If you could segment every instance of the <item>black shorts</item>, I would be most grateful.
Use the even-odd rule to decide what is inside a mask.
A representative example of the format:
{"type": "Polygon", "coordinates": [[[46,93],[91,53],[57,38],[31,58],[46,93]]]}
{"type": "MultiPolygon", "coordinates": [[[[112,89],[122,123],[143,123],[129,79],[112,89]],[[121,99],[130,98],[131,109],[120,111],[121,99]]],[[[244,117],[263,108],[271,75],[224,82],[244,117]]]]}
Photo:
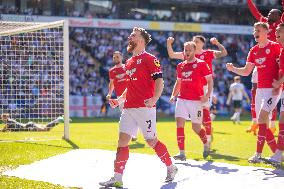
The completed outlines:
{"type": "Polygon", "coordinates": [[[242,106],[242,101],[240,100],[233,100],[233,104],[234,108],[241,108],[242,106]]]}

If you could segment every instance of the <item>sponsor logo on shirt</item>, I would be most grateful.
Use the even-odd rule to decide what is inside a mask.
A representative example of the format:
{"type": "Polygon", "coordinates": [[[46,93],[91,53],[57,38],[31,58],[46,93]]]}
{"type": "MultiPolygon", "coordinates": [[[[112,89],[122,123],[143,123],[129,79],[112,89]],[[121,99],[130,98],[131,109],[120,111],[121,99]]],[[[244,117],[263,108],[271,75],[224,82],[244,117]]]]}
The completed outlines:
{"type": "Polygon", "coordinates": [[[187,78],[191,76],[192,72],[193,71],[190,71],[186,72],[182,72],[182,76],[185,78],[187,78]]]}
{"type": "Polygon", "coordinates": [[[116,77],[118,79],[122,79],[125,75],[125,73],[121,73],[123,74],[117,74],[116,77]]]}
{"type": "Polygon", "coordinates": [[[127,69],[126,73],[129,77],[133,77],[131,76],[136,72],[136,68],[132,68],[134,69],[128,70],[127,69]]]}
{"type": "Polygon", "coordinates": [[[255,59],[255,62],[258,64],[263,64],[261,63],[265,62],[266,58],[265,57],[261,58],[255,59]]]}

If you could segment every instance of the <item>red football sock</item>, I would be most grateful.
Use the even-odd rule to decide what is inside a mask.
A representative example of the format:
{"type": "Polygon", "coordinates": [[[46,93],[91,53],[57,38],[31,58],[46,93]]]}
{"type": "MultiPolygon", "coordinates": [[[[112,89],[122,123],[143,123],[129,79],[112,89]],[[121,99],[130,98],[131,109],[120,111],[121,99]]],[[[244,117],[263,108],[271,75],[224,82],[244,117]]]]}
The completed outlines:
{"type": "Polygon", "coordinates": [[[283,123],[281,124],[280,122],[279,127],[279,131],[277,144],[277,148],[280,150],[284,151],[284,124],[283,123]]]}
{"type": "Polygon", "coordinates": [[[202,123],[205,128],[206,132],[206,135],[211,135],[211,119],[209,110],[204,108],[203,111],[203,121],[202,123]]]}
{"type": "Polygon", "coordinates": [[[198,135],[199,135],[200,139],[202,140],[203,144],[206,144],[207,143],[207,139],[206,132],[204,128],[201,128],[201,129],[198,135]]]}
{"type": "Polygon", "coordinates": [[[257,139],[257,151],[258,153],[262,153],[262,152],[264,145],[266,137],[266,134],[267,128],[266,124],[257,124],[259,125],[259,129],[257,139]]]}
{"type": "Polygon", "coordinates": [[[181,128],[177,127],[177,141],[179,149],[180,150],[184,150],[185,142],[184,144],[185,139],[184,128],[181,128]]]}
{"type": "Polygon", "coordinates": [[[273,153],[275,153],[275,152],[277,148],[277,144],[274,136],[272,132],[269,128],[267,128],[266,135],[266,141],[270,148],[273,153]]]}
{"type": "Polygon", "coordinates": [[[271,121],[276,121],[277,115],[277,109],[275,107],[272,112],[272,116],[271,121]]]}
{"type": "Polygon", "coordinates": [[[163,163],[167,166],[173,165],[172,164],[172,162],[169,154],[167,149],[165,145],[159,141],[158,141],[153,149],[154,149],[156,153],[163,163]]]}
{"type": "Polygon", "coordinates": [[[127,146],[125,147],[118,147],[117,149],[116,158],[114,162],[114,172],[117,173],[123,174],[123,172],[125,168],[125,166],[129,157],[129,147],[127,146]]]}
{"type": "Polygon", "coordinates": [[[255,101],[256,89],[252,89],[251,91],[252,95],[251,106],[251,113],[252,119],[256,119],[255,103],[255,101]]]}

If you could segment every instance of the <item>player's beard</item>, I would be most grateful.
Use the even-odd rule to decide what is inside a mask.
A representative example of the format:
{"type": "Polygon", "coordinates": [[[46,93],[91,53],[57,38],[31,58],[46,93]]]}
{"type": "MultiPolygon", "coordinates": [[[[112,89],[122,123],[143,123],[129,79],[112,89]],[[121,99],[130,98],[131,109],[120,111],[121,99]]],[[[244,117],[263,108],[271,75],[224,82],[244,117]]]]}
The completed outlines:
{"type": "Polygon", "coordinates": [[[127,48],[127,52],[132,53],[135,48],[136,48],[137,44],[135,42],[131,41],[129,41],[128,44],[127,48]]]}
{"type": "Polygon", "coordinates": [[[120,61],[114,61],[114,65],[116,65],[120,64],[120,61]]]}

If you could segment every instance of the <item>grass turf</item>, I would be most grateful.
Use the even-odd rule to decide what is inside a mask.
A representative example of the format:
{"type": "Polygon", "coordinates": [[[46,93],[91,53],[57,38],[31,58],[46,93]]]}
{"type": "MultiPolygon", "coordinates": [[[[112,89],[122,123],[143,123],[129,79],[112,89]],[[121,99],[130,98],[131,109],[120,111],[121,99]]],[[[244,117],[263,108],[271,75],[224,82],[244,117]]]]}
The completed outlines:
{"type": "MultiPolygon", "coordinates": [[[[70,150],[79,148],[86,149],[97,149],[116,150],[116,146],[118,137],[118,119],[108,119],[103,118],[99,119],[74,119],[70,126],[70,141],[62,140],[33,141],[25,142],[5,142],[5,138],[17,140],[25,138],[32,139],[44,139],[47,135],[60,137],[63,129],[63,125],[58,126],[49,132],[27,132],[5,133],[0,133],[0,189],[12,188],[65,188],[60,186],[42,182],[33,181],[11,177],[4,176],[1,174],[3,171],[11,169],[23,164],[29,164],[35,161],[47,158],[55,155],[64,153],[70,150]]],[[[255,152],[256,146],[256,137],[251,134],[244,133],[251,121],[243,121],[241,125],[235,125],[230,121],[224,120],[213,122],[214,134],[214,139],[212,147],[213,151],[208,160],[212,161],[223,162],[240,165],[249,165],[246,160],[255,152]]],[[[158,137],[167,147],[171,155],[177,154],[178,150],[176,140],[176,129],[174,119],[159,119],[157,125],[158,137]]],[[[185,145],[187,158],[198,160],[202,160],[203,146],[198,136],[192,131],[190,122],[186,123],[185,133],[186,141],[185,145]]],[[[135,153],[154,154],[153,150],[147,146],[140,133],[139,133],[137,142],[130,142],[130,151],[135,153]]],[[[271,153],[266,144],[264,149],[263,156],[269,156],[271,153]]],[[[255,166],[267,166],[264,164],[258,164],[255,166]]]]}

